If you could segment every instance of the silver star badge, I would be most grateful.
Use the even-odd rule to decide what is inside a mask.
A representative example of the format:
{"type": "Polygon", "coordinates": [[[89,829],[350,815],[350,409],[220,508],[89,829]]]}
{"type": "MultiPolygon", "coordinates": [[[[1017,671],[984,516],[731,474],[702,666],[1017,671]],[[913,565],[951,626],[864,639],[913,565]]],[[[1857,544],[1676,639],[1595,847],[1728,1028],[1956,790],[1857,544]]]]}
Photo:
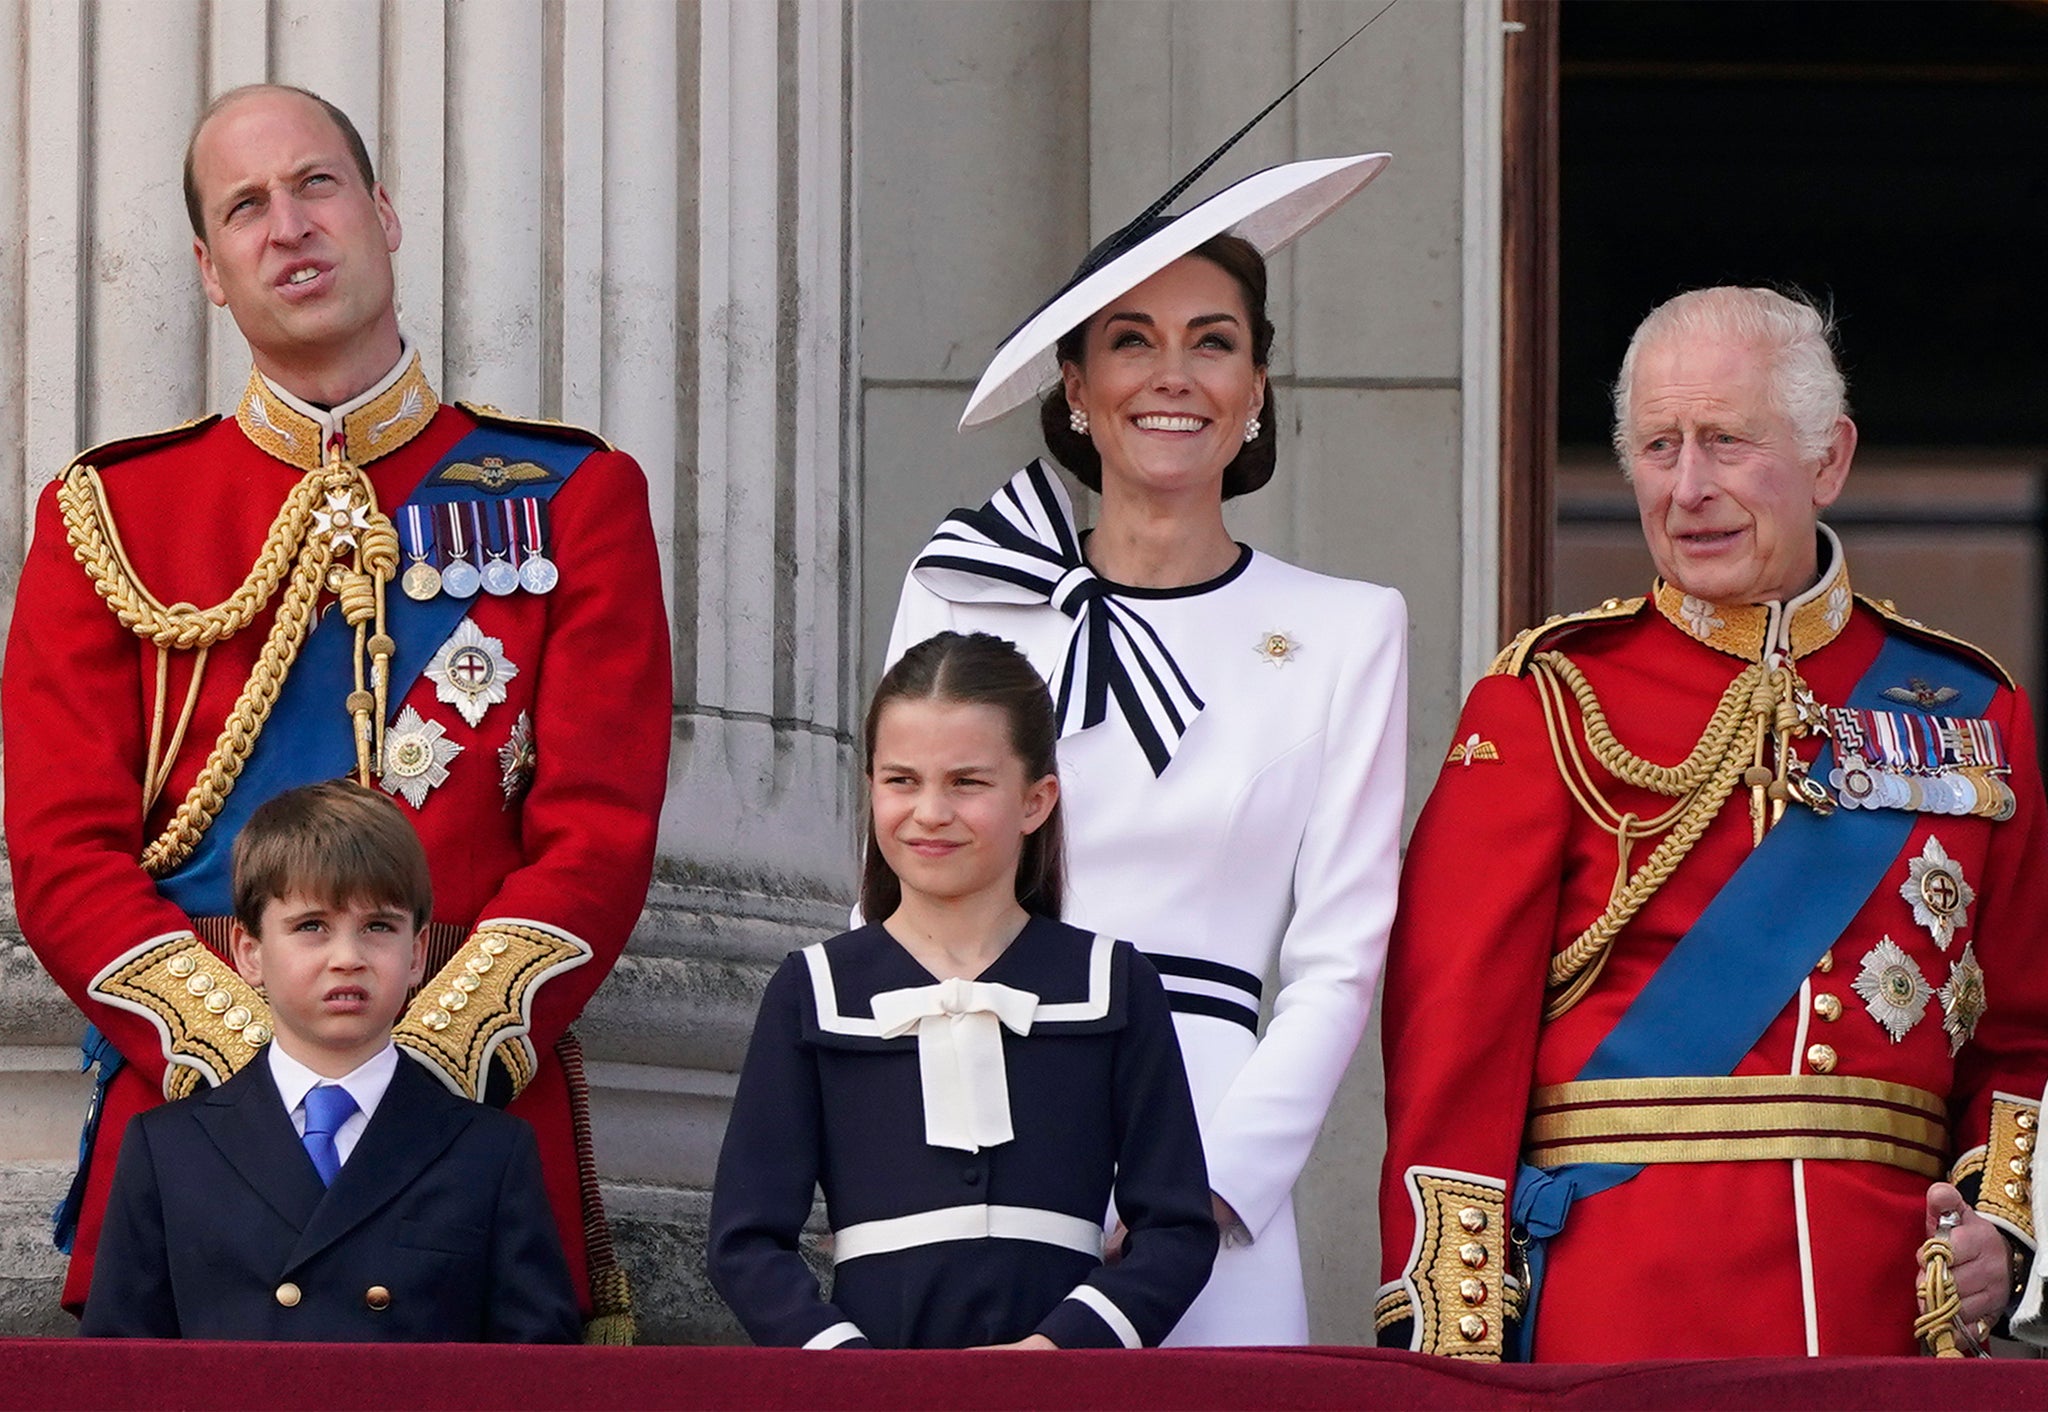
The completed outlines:
{"type": "Polygon", "coordinates": [[[435,682],[438,700],[454,706],[472,728],[479,726],[489,706],[507,700],[506,683],[518,675],[518,668],[506,657],[501,639],[485,635],[470,618],[464,617],[424,670],[427,677],[435,682]]]}
{"type": "Polygon", "coordinates": [[[441,723],[424,719],[409,705],[386,733],[380,782],[385,791],[405,798],[416,810],[422,807],[427,794],[447,781],[449,764],[464,748],[446,737],[441,723]]]}
{"type": "Polygon", "coordinates": [[[517,717],[507,741],[499,748],[498,757],[501,767],[501,785],[506,801],[504,807],[508,809],[530,788],[537,763],[537,751],[529,713],[522,711],[517,717]]]}
{"type": "Polygon", "coordinates": [[[1888,935],[1863,958],[1859,975],[1852,984],[1875,1020],[1885,1029],[1894,1043],[1901,1042],[1907,1032],[1922,1018],[1935,992],[1915,962],[1888,935]]]}
{"type": "Polygon", "coordinates": [[[1909,861],[1907,878],[1900,888],[1900,896],[1912,906],[1915,922],[1928,930],[1938,947],[1945,951],[1951,944],[1958,929],[1968,925],[1967,908],[1975,899],[1974,891],[1965,880],[1961,867],[1948,855],[1935,837],[1930,834],[1920,856],[1909,861]]]}
{"type": "Polygon", "coordinates": [[[1952,965],[1949,981],[1938,992],[1944,1012],[1944,1027],[1949,1036],[1952,1058],[1972,1036],[1986,1009],[1987,1003],[1983,972],[1974,958],[1973,945],[1966,943],[1960,956],[1952,965]]]}

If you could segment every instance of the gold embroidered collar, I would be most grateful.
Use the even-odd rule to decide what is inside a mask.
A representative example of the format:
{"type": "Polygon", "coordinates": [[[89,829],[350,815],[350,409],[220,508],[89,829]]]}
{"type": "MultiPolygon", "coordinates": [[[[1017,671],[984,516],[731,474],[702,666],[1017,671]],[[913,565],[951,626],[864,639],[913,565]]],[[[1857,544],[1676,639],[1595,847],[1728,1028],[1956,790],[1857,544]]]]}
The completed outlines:
{"type": "Polygon", "coordinates": [[[235,412],[236,420],[252,442],[276,458],[302,470],[320,470],[327,444],[339,437],[345,459],[363,466],[404,446],[430,423],[441,403],[421,370],[418,354],[408,342],[392,370],[361,395],[331,409],[318,408],[299,399],[253,369],[244,397],[235,412]]]}
{"type": "Polygon", "coordinates": [[[1697,598],[1659,578],[1654,588],[1654,601],[1661,614],[1686,634],[1715,649],[1746,661],[1760,661],[1771,650],[1787,651],[1796,660],[1832,642],[1850,618],[1853,600],[1843,549],[1833,531],[1823,524],[1817,527],[1829,565],[1812,587],[1785,603],[1725,605],[1697,598]]]}

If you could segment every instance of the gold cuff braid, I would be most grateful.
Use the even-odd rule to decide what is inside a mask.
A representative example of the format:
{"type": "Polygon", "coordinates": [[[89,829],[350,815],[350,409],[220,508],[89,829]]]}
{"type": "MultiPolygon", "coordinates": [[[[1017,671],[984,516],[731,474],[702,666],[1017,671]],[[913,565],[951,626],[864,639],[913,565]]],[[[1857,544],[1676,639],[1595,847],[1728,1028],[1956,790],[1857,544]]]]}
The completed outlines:
{"type": "Polygon", "coordinates": [[[1504,1184],[1474,1176],[1410,1168],[1407,1177],[1420,1237],[1406,1278],[1416,1291],[1417,1350],[1451,1357],[1495,1362],[1501,1358],[1505,1317],[1505,1242],[1506,1226],[1504,1184]]]}
{"type": "Polygon", "coordinates": [[[577,937],[537,923],[496,919],[482,923],[437,975],[424,985],[393,1032],[396,1043],[429,1066],[455,1092],[474,1101],[483,1095],[493,1054],[505,1065],[515,1096],[533,1078],[535,1055],[527,1040],[533,997],[544,981],[591,959],[591,947],[577,937]]]}
{"type": "Polygon", "coordinates": [[[87,992],[110,1005],[146,1016],[158,1027],[168,1063],[163,1086],[165,1098],[180,1098],[198,1090],[201,1081],[215,1086],[240,1069],[271,1036],[271,1018],[266,1002],[218,955],[190,932],[149,941],[107,966],[90,984],[87,992]]]}
{"type": "Polygon", "coordinates": [[[2034,1149],[2040,1133],[2040,1103],[2006,1094],[1995,1094],[1991,1106],[1987,1140],[1984,1148],[1974,1150],[1958,1162],[1955,1175],[1959,1179],[1970,1174],[1965,1168],[1981,1168],[1982,1177],[1976,1203],[1977,1212],[1995,1221],[2031,1246],[2033,1240],[2032,1186],[2034,1149]]]}

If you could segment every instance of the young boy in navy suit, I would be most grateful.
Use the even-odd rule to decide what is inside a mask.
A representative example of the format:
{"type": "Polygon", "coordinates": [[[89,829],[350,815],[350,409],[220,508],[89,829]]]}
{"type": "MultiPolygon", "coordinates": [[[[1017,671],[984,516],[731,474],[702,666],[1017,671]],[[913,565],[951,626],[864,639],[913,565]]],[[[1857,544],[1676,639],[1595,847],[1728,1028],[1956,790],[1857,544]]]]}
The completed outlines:
{"type": "Polygon", "coordinates": [[[81,1329],[84,1335],[282,1340],[574,1342],[581,1335],[577,1303],[543,1186],[533,1134],[524,1121],[457,1097],[392,1045],[392,1026],[424,970],[431,891],[426,856],[410,824],[388,796],[344,780],[291,790],[261,805],[234,844],[234,963],[244,978],[267,994],[276,1034],[266,1050],[219,1087],[140,1115],[124,1137],[81,1329]]]}

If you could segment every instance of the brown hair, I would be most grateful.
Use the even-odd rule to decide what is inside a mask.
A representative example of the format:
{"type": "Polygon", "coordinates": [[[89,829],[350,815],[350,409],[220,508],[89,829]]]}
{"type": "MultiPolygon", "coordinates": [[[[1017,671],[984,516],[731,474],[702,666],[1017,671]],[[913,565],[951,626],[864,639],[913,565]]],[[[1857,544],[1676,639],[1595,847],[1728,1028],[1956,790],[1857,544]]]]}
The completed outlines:
{"type": "MultiPolygon", "coordinates": [[[[1240,237],[1226,234],[1213,237],[1190,252],[1190,256],[1206,259],[1232,276],[1240,287],[1250,317],[1251,352],[1254,365],[1262,370],[1268,366],[1275,329],[1266,313],[1267,273],[1264,259],[1253,245],[1240,237]]],[[[1071,430],[1070,409],[1063,386],[1053,388],[1040,403],[1040,424],[1045,444],[1054,457],[1090,489],[1101,492],[1102,470],[1099,454],[1090,436],[1071,430]]],[[[1273,477],[1277,458],[1277,425],[1275,393],[1270,378],[1265,389],[1258,435],[1243,447],[1223,471],[1222,498],[1228,499],[1260,489],[1273,477]]],[[[1055,348],[1060,365],[1084,366],[1085,340],[1093,316],[1061,337],[1055,348]]]]}
{"type": "Polygon", "coordinates": [[[432,912],[432,890],[426,854],[414,829],[394,801],[380,792],[343,779],[290,789],[259,805],[237,837],[232,849],[232,894],[235,918],[251,936],[259,935],[263,910],[269,901],[297,893],[329,905],[368,904],[398,906],[410,912],[416,929],[426,926],[432,912]]]}
{"type": "MultiPolygon", "coordinates": [[[[1053,704],[1045,682],[1013,643],[988,633],[960,634],[949,630],[912,646],[885,674],[876,689],[864,723],[865,774],[872,778],[878,725],[885,706],[900,699],[994,706],[1007,720],[1010,747],[1023,763],[1027,781],[1057,774],[1057,728],[1053,704]]],[[[1057,800],[1045,821],[1023,840],[1016,875],[1016,900],[1028,911],[1054,919],[1061,917],[1065,887],[1063,821],[1057,800]]],[[[860,893],[861,913],[869,923],[880,923],[897,910],[902,900],[901,883],[883,857],[875,835],[871,805],[864,803],[865,855],[860,893]]]]}
{"type": "Polygon", "coordinates": [[[188,136],[182,167],[183,196],[191,227],[196,238],[205,241],[204,219],[194,173],[194,154],[198,137],[209,121],[227,106],[243,98],[266,92],[295,94],[310,100],[323,110],[341,134],[367,190],[374,190],[376,181],[368,149],[358,129],[341,109],[309,90],[291,84],[257,83],[237,87],[218,96],[208,104],[195,122],[188,136]]]}

